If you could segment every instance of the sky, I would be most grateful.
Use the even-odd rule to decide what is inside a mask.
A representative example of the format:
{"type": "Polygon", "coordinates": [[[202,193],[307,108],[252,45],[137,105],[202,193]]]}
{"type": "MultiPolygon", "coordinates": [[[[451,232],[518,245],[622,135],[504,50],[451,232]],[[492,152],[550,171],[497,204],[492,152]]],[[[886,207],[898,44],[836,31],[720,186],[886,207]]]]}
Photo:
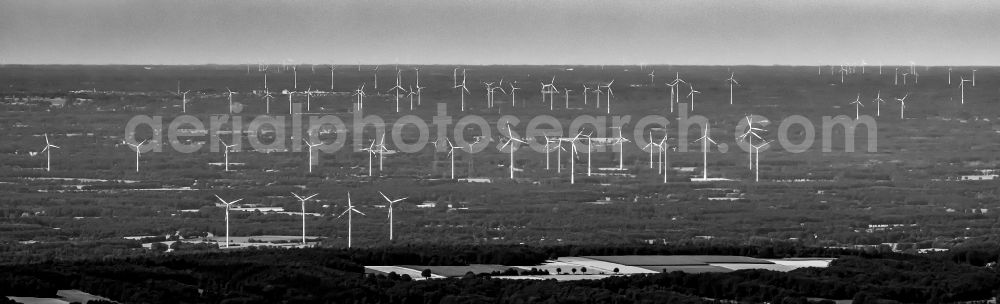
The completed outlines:
{"type": "Polygon", "coordinates": [[[794,65],[858,64],[863,60],[869,64],[970,65],[1000,65],[1000,0],[896,0],[882,1],[860,0],[828,1],[798,0],[699,0],[695,1],[649,0],[298,0],[292,1],[224,0],[131,1],[119,0],[0,0],[0,64],[238,64],[252,62],[315,64],[561,64],[794,65]]]}

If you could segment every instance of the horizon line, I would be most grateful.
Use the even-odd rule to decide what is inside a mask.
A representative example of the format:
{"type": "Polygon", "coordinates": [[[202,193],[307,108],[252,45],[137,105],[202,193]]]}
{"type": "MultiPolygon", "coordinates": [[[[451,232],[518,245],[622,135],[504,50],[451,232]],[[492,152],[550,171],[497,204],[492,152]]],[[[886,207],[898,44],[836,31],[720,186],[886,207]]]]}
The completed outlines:
{"type": "MultiPolygon", "coordinates": [[[[263,64],[268,65],[301,66],[377,66],[512,66],[545,67],[557,66],[572,67],[617,67],[638,66],[647,67],[670,66],[724,67],[813,67],[836,66],[863,66],[858,64],[820,64],[816,65],[794,64],[671,64],[665,63],[649,64],[643,63],[623,64],[619,63],[613,64],[488,64],[433,63],[424,64],[402,63],[297,63],[293,64],[271,63],[200,63],[178,64],[147,64],[125,63],[0,63],[0,67],[11,66],[127,66],[146,67],[157,66],[162,67],[179,66],[239,66],[263,64]]],[[[915,67],[1000,67],[1000,65],[987,64],[979,65],[962,64],[958,65],[926,65],[914,64],[915,67]]],[[[902,66],[909,67],[911,64],[865,64],[864,66],[902,66]]]]}

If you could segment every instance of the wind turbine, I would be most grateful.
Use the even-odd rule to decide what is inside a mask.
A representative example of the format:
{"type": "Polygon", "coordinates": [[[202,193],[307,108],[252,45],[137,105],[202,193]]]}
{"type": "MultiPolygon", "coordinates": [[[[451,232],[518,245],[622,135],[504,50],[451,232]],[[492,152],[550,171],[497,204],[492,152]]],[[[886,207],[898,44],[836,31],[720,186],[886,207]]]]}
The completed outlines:
{"type": "MultiPolygon", "coordinates": [[[[678,83],[688,83],[688,82],[684,80],[679,77],[679,72],[675,72],[675,80],[672,82],[676,85],[678,83]]],[[[679,91],[678,92],[679,94],[679,91]]]]}
{"type": "MultiPolygon", "coordinates": [[[[755,132],[760,131],[765,131],[764,129],[755,127],[752,119],[750,115],[746,115],[745,118],[747,122],[747,130],[741,135],[736,140],[744,140],[748,141],[749,145],[753,146],[753,138],[763,139],[760,135],[755,132]]],[[[753,170],[753,156],[748,150],[748,156],[749,160],[748,165],[748,169],[753,170]]]]}
{"type": "Polygon", "coordinates": [[[591,162],[593,149],[592,148],[592,133],[593,135],[592,131],[590,134],[584,135],[583,136],[587,138],[587,152],[588,156],[587,161],[587,174],[588,178],[592,173],[591,168],[592,160],[591,162]]]}
{"type": "Polygon", "coordinates": [[[608,84],[604,85],[604,86],[608,91],[606,95],[607,97],[607,114],[610,114],[611,106],[611,97],[614,95],[611,87],[615,81],[613,78],[608,84]]]}
{"type": "Polygon", "coordinates": [[[229,113],[232,114],[233,112],[232,100],[232,96],[237,93],[232,91],[227,87],[229,105],[229,113]]]}
{"type": "Polygon", "coordinates": [[[760,157],[759,155],[760,149],[768,145],[773,141],[768,141],[756,146],[752,146],[755,155],[756,155],[755,174],[755,182],[759,182],[759,163],[760,157]]]}
{"type": "Polygon", "coordinates": [[[669,146],[667,133],[665,133],[658,146],[660,150],[659,157],[659,161],[658,170],[660,170],[663,176],[663,184],[667,183],[667,175],[668,171],[665,164],[666,154],[669,146]]]}
{"type": "Polygon", "coordinates": [[[623,150],[624,146],[622,145],[626,142],[629,142],[629,140],[623,137],[622,130],[624,125],[622,126],[616,127],[612,127],[612,129],[618,129],[618,137],[615,138],[615,143],[618,144],[619,160],[619,165],[618,170],[623,170],[624,169],[623,164],[623,150]]]}
{"type": "Polygon", "coordinates": [[[648,149],[649,155],[649,168],[653,168],[654,163],[653,160],[653,152],[658,145],[658,144],[654,142],[652,137],[652,133],[653,132],[649,131],[649,141],[647,145],[643,146],[643,149],[648,149]]]}
{"type": "Polygon", "coordinates": [[[546,145],[544,147],[546,154],[546,170],[550,170],[550,152],[555,150],[562,149],[561,144],[561,139],[555,138],[550,138],[547,134],[545,137],[546,141],[546,145]],[[552,145],[554,144],[558,144],[558,146],[552,145]],[[556,146],[558,148],[552,148],[556,146]]]}
{"type": "Polygon", "coordinates": [[[896,98],[896,100],[900,102],[900,118],[901,120],[904,119],[905,101],[906,98],[908,97],[909,93],[908,93],[901,98],[896,98]]]}
{"type": "Polygon", "coordinates": [[[972,71],[972,86],[975,87],[975,75],[976,71],[974,68],[972,71]]]}
{"type": "Polygon", "coordinates": [[[364,97],[366,94],[364,90],[365,83],[363,85],[358,88],[360,89],[355,90],[355,94],[352,96],[357,96],[357,103],[356,107],[358,111],[362,110],[363,108],[363,103],[364,97]]]}
{"type": "Polygon", "coordinates": [[[551,92],[555,89],[554,84],[555,76],[553,76],[551,81],[549,82],[551,83],[545,84],[546,83],[540,81],[541,87],[542,102],[544,105],[545,101],[545,94],[548,93],[550,94],[549,100],[550,104],[550,110],[552,110],[552,108],[551,104],[553,101],[551,96],[551,92]]]}
{"type": "Polygon", "coordinates": [[[401,89],[404,93],[406,90],[400,86],[399,81],[400,83],[400,75],[401,71],[397,71],[396,84],[394,87],[390,88],[387,92],[392,91],[394,91],[395,95],[395,101],[396,113],[400,113],[399,106],[399,99],[400,95],[399,92],[401,89]]]}
{"type": "Polygon", "coordinates": [[[647,75],[650,76],[651,86],[652,87],[656,86],[655,85],[654,78],[655,80],[655,70],[651,70],[651,73],[647,75]]]}
{"type": "Polygon", "coordinates": [[[516,81],[512,81],[514,82],[508,82],[508,83],[511,88],[510,87],[511,97],[511,103],[512,107],[515,107],[515,91],[521,89],[517,87],[514,85],[518,82],[516,81]]]}
{"type": "Polygon", "coordinates": [[[415,91],[414,91],[412,86],[408,87],[410,88],[409,93],[407,93],[407,97],[409,97],[410,105],[410,110],[412,111],[414,108],[413,96],[420,94],[415,91]]]}
{"type": "Polygon", "coordinates": [[[293,72],[294,78],[293,85],[293,89],[297,90],[297,66],[293,66],[293,72]]]}
{"type": "Polygon", "coordinates": [[[493,82],[482,82],[485,87],[486,87],[487,105],[488,109],[493,107],[493,87],[492,89],[493,82]]]}
{"type": "Polygon", "coordinates": [[[123,140],[123,143],[133,147],[136,153],[136,172],[139,172],[139,158],[141,153],[141,149],[140,149],[145,143],[146,145],[147,140],[144,140],[138,144],[134,144],[128,143],[123,140]]]}
{"type": "Polygon", "coordinates": [[[670,106],[670,112],[673,113],[674,111],[674,104],[677,81],[670,83],[665,83],[669,88],[670,86],[670,97],[668,102],[670,106]]]}
{"type": "Polygon", "coordinates": [[[394,214],[393,211],[393,204],[407,199],[406,197],[394,200],[388,198],[385,194],[380,191],[379,192],[387,202],[388,211],[389,227],[389,240],[392,241],[393,239],[394,214]]]}
{"type": "Polygon", "coordinates": [[[232,205],[244,199],[241,198],[230,202],[228,202],[217,195],[214,196],[226,206],[225,214],[226,230],[226,243],[225,247],[228,248],[230,247],[230,240],[229,217],[229,212],[232,205]]]}
{"type": "Polygon", "coordinates": [[[695,94],[700,94],[701,92],[693,89],[693,84],[692,86],[689,82],[689,87],[690,91],[689,92],[688,97],[690,97],[691,105],[691,110],[693,113],[695,104],[694,102],[694,98],[695,94]]]}
{"type": "Polygon", "coordinates": [[[289,91],[288,93],[288,97],[289,103],[288,101],[289,107],[289,114],[293,114],[293,109],[292,104],[293,106],[293,100],[292,102],[293,95],[297,92],[292,91],[289,91]]]}
{"type": "Polygon", "coordinates": [[[301,205],[302,232],[302,244],[304,245],[306,244],[305,219],[305,205],[306,201],[318,195],[319,194],[315,194],[305,197],[303,197],[293,192],[292,191],[293,196],[300,201],[301,205]]]}
{"type": "Polygon", "coordinates": [[[311,111],[311,96],[315,95],[314,94],[314,92],[311,88],[311,86],[310,86],[305,93],[305,94],[307,98],[307,111],[311,111]]]}
{"type": "Polygon", "coordinates": [[[577,155],[577,150],[576,146],[577,142],[582,134],[581,130],[577,135],[571,138],[565,139],[570,143],[571,147],[569,157],[571,161],[570,167],[571,171],[570,175],[571,177],[571,184],[575,184],[575,159],[577,155]]]}
{"type": "Polygon", "coordinates": [[[877,107],[877,117],[881,116],[880,115],[880,104],[883,103],[884,103],[884,101],[880,96],[880,90],[878,90],[876,99],[873,100],[877,107]]]}
{"type": "Polygon", "coordinates": [[[559,138],[558,140],[557,138],[557,149],[554,150],[557,152],[557,173],[561,173],[561,169],[562,165],[561,160],[561,156],[562,152],[567,151],[563,146],[562,142],[564,141],[563,138],[559,138]]]}
{"type": "Polygon", "coordinates": [[[463,68],[463,80],[461,84],[457,84],[452,88],[462,88],[458,91],[460,92],[461,102],[461,111],[465,112],[465,107],[464,98],[465,94],[471,94],[467,88],[466,85],[466,72],[463,68]]]}
{"type": "Polygon", "coordinates": [[[598,84],[598,85],[595,89],[591,89],[594,91],[595,95],[595,101],[596,99],[595,105],[595,109],[599,109],[600,107],[600,97],[601,93],[602,93],[600,84],[598,84]]]}
{"type": "Polygon", "coordinates": [[[348,192],[348,208],[336,218],[339,218],[346,214],[348,215],[348,248],[351,248],[352,242],[352,214],[355,213],[361,214],[363,217],[365,214],[355,209],[351,202],[350,192],[348,192]]]}
{"type": "Polygon", "coordinates": [[[417,84],[416,88],[417,88],[416,92],[417,96],[417,106],[422,105],[422,90],[426,88],[427,87],[422,87],[417,84]]]}
{"type": "Polygon", "coordinates": [[[568,89],[564,89],[565,97],[565,108],[568,109],[569,94],[572,90],[568,89]]]}
{"type": "Polygon", "coordinates": [[[377,152],[376,152],[374,148],[375,146],[375,140],[371,140],[371,145],[367,148],[360,149],[363,151],[367,151],[369,154],[369,163],[368,161],[369,166],[368,173],[369,173],[369,177],[371,177],[373,173],[373,159],[377,152]]]}
{"type": "Polygon", "coordinates": [[[303,138],[303,142],[308,146],[308,156],[309,154],[308,160],[309,164],[308,165],[308,172],[312,174],[313,158],[313,151],[315,147],[322,145],[322,142],[314,144],[303,138]]]}
{"type": "Polygon", "coordinates": [[[863,103],[860,100],[860,93],[859,93],[855,101],[854,101],[848,104],[854,104],[856,108],[856,120],[859,119],[859,111],[860,107],[864,107],[863,103]]]}
{"type": "Polygon", "coordinates": [[[896,67],[894,73],[894,85],[898,85],[898,75],[899,77],[898,67],[896,67]]]}
{"type": "Polygon", "coordinates": [[[49,148],[61,148],[59,147],[51,144],[48,137],[46,132],[45,136],[44,134],[46,144],[44,148],[40,151],[45,152],[46,152],[47,163],[46,164],[46,172],[50,171],[51,157],[51,149],[49,148]]]}
{"type": "Polygon", "coordinates": [[[727,79],[728,84],[729,82],[730,96],[730,103],[732,106],[733,102],[733,86],[734,84],[738,85],[739,84],[734,78],[734,73],[731,73],[731,77],[727,79]]]}
{"type": "Polygon", "coordinates": [[[231,145],[222,140],[222,138],[217,136],[218,140],[221,142],[224,147],[224,162],[225,160],[224,169],[226,171],[230,171],[229,168],[228,155],[230,148],[234,147],[237,145],[235,143],[231,145]]]}
{"type": "Polygon", "coordinates": [[[385,146],[385,141],[384,133],[380,135],[380,138],[379,145],[375,146],[378,147],[378,154],[379,158],[380,172],[382,172],[383,171],[384,153],[389,151],[388,150],[385,146]]]}
{"type": "MultiPolygon", "coordinates": [[[[418,89],[418,94],[419,94],[419,90],[421,89],[419,81],[420,80],[419,73],[419,68],[414,68],[416,73],[416,86],[418,89]]],[[[418,105],[420,104],[419,101],[419,95],[418,97],[418,105]]]]}
{"type": "Polygon", "coordinates": [[[190,91],[191,90],[187,90],[189,91],[181,92],[182,98],[182,112],[185,113],[186,113],[186,105],[187,101],[186,96],[190,91]]]}
{"type": "Polygon", "coordinates": [[[584,103],[585,105],[588,104],[587,97],[587,91],[591,89],[585,85],[582,85],[583,89],[583,92],[582,92],[584,99],[584,103]]]}
{"type": "Polygon", "coordinates": [[[454,146],[452,142],[446,138],[445,140],[449,147],[449,151],[448,153],[450,157],[450,173],[451,179],[455,179],[455,166],[454,162],[455,158],[455,153],[454,153],[456,149],[462,149],[462,147],[460,147],[454,146]]]}
{"type": "Polygon", "coordinates": [[[544,91],[543,94],[547,92],[549,94],[549,98],[550,110],[554,110],[554,94],[559,93],[559,90],[553,85],[555,84],[550,84],[547,91],[544,91]]]}
{"type": "Polygon", "coordinates": [[[378,88],[377,83],[378,85],[377,78],[377,72],[379,68],[379,65],[376,65],[373,71],[374,79],[374,88],[377,92],[378,88]]]}
{"type": "Polygon", "coordinates": [[[703,133],[704,135],[700,138],[695,140],[695,142],[700,141],[704,144],[702,148],[703,152],[703,180],[707,180],[707,155],[709,148],[709,143],[714,144],[718,144],[710,138],[710,125],[706,122],[705,129],[704,127],[703,133]]]}
{"type": "Polygon", "coordinates": [[[516,149],[516,144],[513,144],[513,142],[518,142],[523,144],[527,143],[520,139],[513,137],[512,130],[511,131],[509,120],[506,124],[507,132],[507,139],[502,145],[499,149],[501,150],[506,147],[510,146],[509,152],[510,158],[510,179],[514,179],[514,169],[515,165],[514,160],[514,152],[516,149]]]}
{"type": "Polygon", "coordinates": [[[960,78],[960,85],[959,85],[961,92],[961,104],[965,105],[964,104],[964,89],[965,85],[964,84],[965,82],[969,82],[971,80],[968,80],[964,79],[964,76],[960,78]]]}
{"type": "Polygon", "coordinates": [[[271,100],[273,97],[270,92],[265,93],[267,94],[261,99],[265,99],[266,105],[266,114],[269,114],[269,108],[270,110],[269,104],[271,100]]]}

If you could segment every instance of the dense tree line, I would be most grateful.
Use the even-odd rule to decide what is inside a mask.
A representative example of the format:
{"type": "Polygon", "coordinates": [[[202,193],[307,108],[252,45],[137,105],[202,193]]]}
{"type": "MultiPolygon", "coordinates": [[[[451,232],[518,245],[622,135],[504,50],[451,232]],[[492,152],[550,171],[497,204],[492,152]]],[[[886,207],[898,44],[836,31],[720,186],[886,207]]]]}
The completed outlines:
{"type": "Polygon", "coordinates": [[[642,246],[603,247],[591,246],[534,247],[524,246],[452,246],[411,245],[405,246],[347,250],[329,249],[251,249],[227,252],[209,251],[178,254],[160,254],[117,258],[94,257],[73,261],[0,265],[0,295],[52,297],[58,289],[77,289],[129,303],[485,303],[694,303],[708,299],[782,303],[805,303],[807,298],[846,299],[861,297],[862,302],[882,299],[903,302],[923,302],[929,299],[939,302],[983,300],[992,296],[1000,286],[1000,277],[993,267],[985,267],[957,261],[967,257],[996,254],[997,249],[984,246],[936,256],[917,256],[839,251],[789,246],[752,247],[642,246]],[[763,257],[786,256],[840,255],[839,259],[826,268],[805,268],[785,273],[757,270],[716,273],[688,274],[677,272],[652,275],[617,276],[597,281],[520,281],[493,279],[488,274],[454,279],[415,281],[407,276],[363,276],[363,265],[462,265],[478,263],[514,265],[534,265],[553,257],[572,254],[738,254],[763,257]]]}

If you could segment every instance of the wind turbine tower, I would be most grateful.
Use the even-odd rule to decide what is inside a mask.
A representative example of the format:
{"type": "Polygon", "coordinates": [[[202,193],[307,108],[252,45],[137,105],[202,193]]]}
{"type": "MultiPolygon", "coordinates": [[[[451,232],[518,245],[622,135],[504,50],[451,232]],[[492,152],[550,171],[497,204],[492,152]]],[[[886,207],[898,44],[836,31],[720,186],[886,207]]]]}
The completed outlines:
{"type": "Polygon", "coordinates": [[[51,168],[51,148],[61,148],[59,147],[51,144],[48,137],[46,132],[45,136],[44,134],[46,144],[44,148],[43,147],[42,152],[46,152],[46,160],[47,158],[46,167],[46,171],[49,172],[51,168]]]}
{"type": "Polygon", "coordinates": [[[352,217],[353,213],[357,213],[363,216],[366,215],[359,211],[353,206],[351,201],[350,192],[348,192],[348,206],[346,210],[338,216],[338,219],[344,215],[348,215],[348,248],[351,248],[352,244],[352,217]]]}
{"type": "Polygon", "coordinates": [[[304,245],[306,244],[306,240],[305,217],[305,203],[309,200],[318,195],[319,194],[315,194],[305,197],[303,197],[293,192],[293,196],[300,201],[301,205],[301,217],[302,225],[301,229],[302,233],[302,244],[304,245]]]}
{"type": "Polygon", "coordinates": [[[244,199],[241,198],[230,202],[228,202],[217,195],[214,196],[226,206],[225,214],[226,230],[226,243],[225,248],[230,248],[230,237],[229,212],[232,205],[244,199]]]}
{"type": "Polygon", "coordinates": [[[406,200],[408,198],[402,198],[393,200],[388,197],[380,191],[380,193],[387,203],[388,210],[389,230],[389,240],[392,241],[393,239],[394,227],[394,219],[393,204],[406,200]]]}

